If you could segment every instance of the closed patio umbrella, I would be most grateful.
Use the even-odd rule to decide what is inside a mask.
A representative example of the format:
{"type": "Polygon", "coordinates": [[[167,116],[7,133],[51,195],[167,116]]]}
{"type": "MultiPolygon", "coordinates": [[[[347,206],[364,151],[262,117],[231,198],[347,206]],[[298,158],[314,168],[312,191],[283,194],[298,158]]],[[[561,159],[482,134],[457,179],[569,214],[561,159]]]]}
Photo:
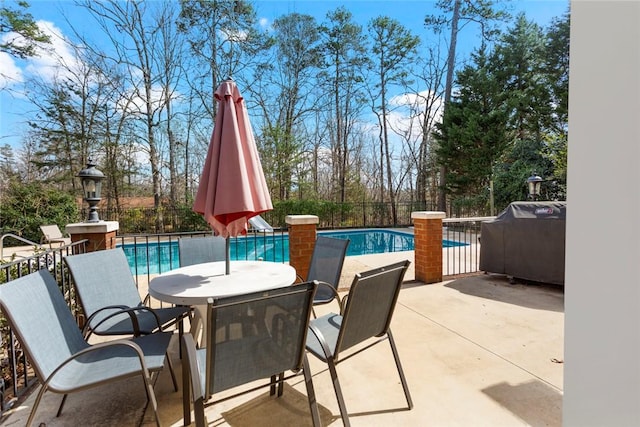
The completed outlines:
{"type": "Polygon", "coordinates": [[[229,274],[229,238],[247,234],[247,220],[273,208],[244,101],[234,81],[229,79],[221,83],[214,95],[218,103],[218,110],[213,131],[193,208],[195,212],[202,214],[214,233],[227,239],[226,274],[229,274]]]}

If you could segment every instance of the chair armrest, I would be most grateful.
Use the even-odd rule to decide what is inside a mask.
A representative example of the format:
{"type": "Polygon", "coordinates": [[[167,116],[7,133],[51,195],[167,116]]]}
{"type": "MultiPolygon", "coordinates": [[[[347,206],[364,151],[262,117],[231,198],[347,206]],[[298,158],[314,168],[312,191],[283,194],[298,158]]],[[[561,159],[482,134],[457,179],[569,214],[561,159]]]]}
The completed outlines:
{"type": "MultiPolygon", "coordinates": [[[[328,359],[332,354],[328,345],[321,331],[311,322],[308,327],[309,331],[311,331],[316,338],[320,344],[324,353],[325,359],[328,359]]],[[[309,347],[307,347],[307,350],[309,350],[309,347]]]]}
{"type": "Polygon", "coordinates": [[[117,315],[128,314],[132,322],[134,332],[134,336],[140,336],[140,329],[138,320],[135,310],[149,311],[153,314],[160,331],[162,331],[162,327],[158,316],[152,308],[145,306],[130,307],[118,305],[109,306],[103,307],[92,314],[87,320],[87,322],[83,330],[83,334],[87,339],[90,335],[92,330],[96,329],[106,321],[117,315]],[[91,320],[98,314],[106,310],[113,310],[117,308],[117,310],[104,318],[93,327],[90,324],[91,320]]]}
{"type": "Polygon", "coordinates": [[[42,387],[46,387],[58,372],[68,364],[83,355],[109,347],[120,346],[130,347],[136,354],[140,362],[141,371],[142,371],[147,379],[150,379],[150,375],[144,359],[144,354],[139,345],[128,339],[119,339],[115,340],[94,344],[72,355],[55,368],[51,374],[43,382],[42,387]]]}
{"type": "Polygon", "coordinates": [[[338,302],[341,306],[341,299],[336,288],[327,282],[319,281],[315,281],[318,285],[318,287],[322,287],[326,288],[330,290],[334,297],[338,302]]]}
{"type": "Polygon", "coordinates": [[[342,315],[344,314],[344,310],[346,306],[349,295],[347,294],[340,303],[340,314],[342,315]]]}

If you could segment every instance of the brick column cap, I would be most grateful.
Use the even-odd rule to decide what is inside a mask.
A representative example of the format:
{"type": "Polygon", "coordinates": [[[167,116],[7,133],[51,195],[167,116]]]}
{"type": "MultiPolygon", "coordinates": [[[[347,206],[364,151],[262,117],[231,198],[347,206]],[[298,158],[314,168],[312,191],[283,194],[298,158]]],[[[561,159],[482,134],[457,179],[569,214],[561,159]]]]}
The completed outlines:
{"type": "Polygon", "coordinates": [[[91,223],[87,222],[67,224],[65,227],[66,232],[71,235],[72,234],[102,233],[108,233],[119,229],[119,221],[98,221],[100,222],[91,223]]]}
{"type": "Polygon", "coordinates": [[[411,213],[411,219],[442,219],[446,218],[446,214],[445,212],[433,211],[417,211],[411,213]]]}
{"type": "Polygon", "coordinates": [[[319,222],[319,217],[314,215],[287,215],[285,219],[286,224],[293,225],[297,225],[318,224],[319,222]]]}

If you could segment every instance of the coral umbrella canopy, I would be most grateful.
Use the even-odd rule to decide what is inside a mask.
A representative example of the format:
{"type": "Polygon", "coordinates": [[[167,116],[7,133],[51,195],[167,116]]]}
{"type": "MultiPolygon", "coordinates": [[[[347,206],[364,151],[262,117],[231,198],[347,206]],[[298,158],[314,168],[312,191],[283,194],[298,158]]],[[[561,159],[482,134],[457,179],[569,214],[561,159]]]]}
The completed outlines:
{"type": "Polygon", "coordinates": [[[202,214],[214,233],[226,238],[247,234],[247,220],[273,208],[244,101],[234,81],[225,79],[217,89],[214,95],[218,103],[218,109],[213,131],[192,211],[202,214]]]}

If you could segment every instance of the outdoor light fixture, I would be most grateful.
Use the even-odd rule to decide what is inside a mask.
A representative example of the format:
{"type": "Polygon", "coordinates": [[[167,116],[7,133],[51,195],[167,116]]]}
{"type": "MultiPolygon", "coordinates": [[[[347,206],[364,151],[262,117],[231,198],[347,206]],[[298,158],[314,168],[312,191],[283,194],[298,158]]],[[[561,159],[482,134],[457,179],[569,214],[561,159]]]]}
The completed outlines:
{"type": "Polygon", "coordinates": [[[528,192],[531,199],[535,201],[539,196],[541,189],[541,184],[544,180],[534,172],[531,176],[527,178],[526,182],[528,186],[528,192]]]}
{"type": "Polygon", "coordinates": [[[79,172],[78,176],[81,180],[84,198],[89,205],[89,215],[86,222],[100,222],[97,211],[97,205],[101,199],[101,193],[102,181],[105,177],[103,173],[96,168],[91,158],[88,158],[87,167],[79,172]]]}

